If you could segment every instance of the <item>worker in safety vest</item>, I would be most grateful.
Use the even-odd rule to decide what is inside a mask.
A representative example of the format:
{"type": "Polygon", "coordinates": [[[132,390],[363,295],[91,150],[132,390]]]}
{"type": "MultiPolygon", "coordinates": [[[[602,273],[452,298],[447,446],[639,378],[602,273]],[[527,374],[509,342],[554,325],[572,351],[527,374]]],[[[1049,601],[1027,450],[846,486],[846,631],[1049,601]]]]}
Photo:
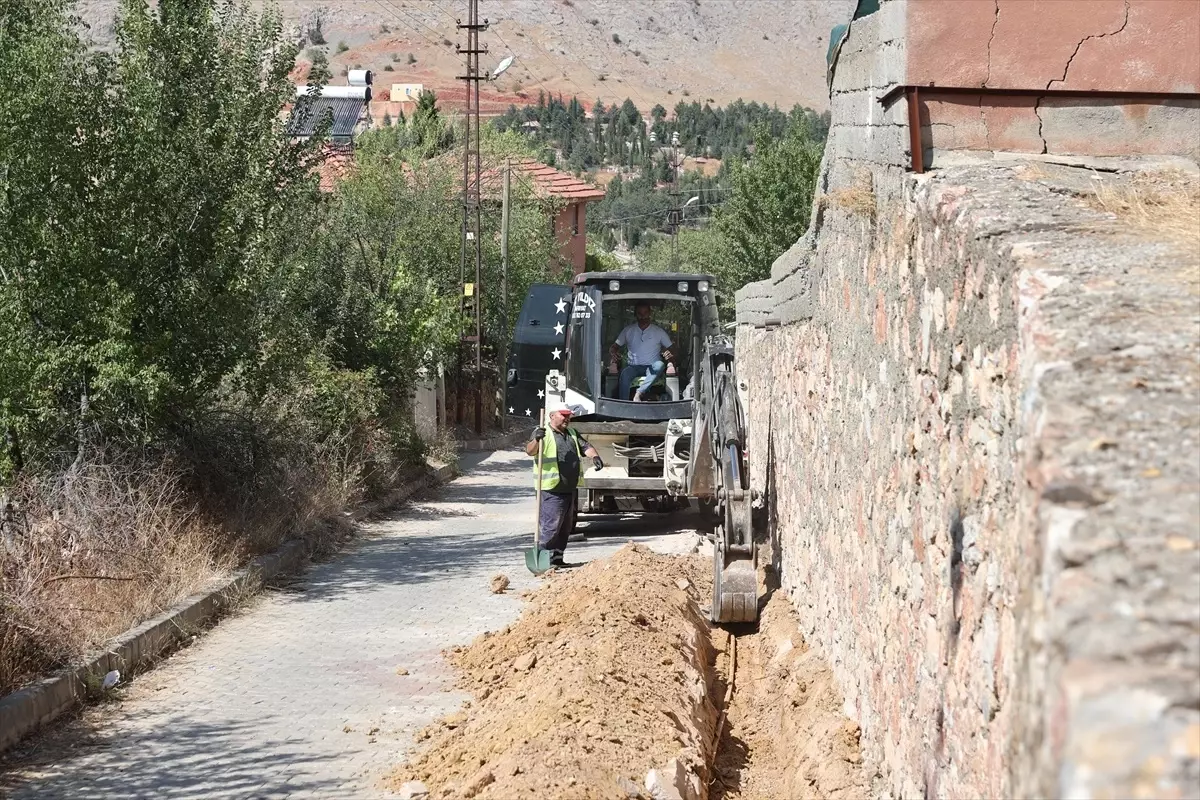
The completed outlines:
{"type": "Polygon", "coordinates": [[[542,451],[542,467],[539,475],[536,459],[533,467],[535,480],[539,482],[542,493],[539,527],[539,547],[551,551],[551,566],[564,566],[563,558],[569,537],[574,527],[576,512],[576,491],[581,473],[581,462],[584,457],[590,458],[597,471],[603,467],[603,462],[595,449],[578,433],[568,427],[572,417],[585,412],[582,407],[574,406],[557,410],[550,414],[548,428],[537,427],[526,447],[527,455],[536,456],[539,446],[542,451]]]}

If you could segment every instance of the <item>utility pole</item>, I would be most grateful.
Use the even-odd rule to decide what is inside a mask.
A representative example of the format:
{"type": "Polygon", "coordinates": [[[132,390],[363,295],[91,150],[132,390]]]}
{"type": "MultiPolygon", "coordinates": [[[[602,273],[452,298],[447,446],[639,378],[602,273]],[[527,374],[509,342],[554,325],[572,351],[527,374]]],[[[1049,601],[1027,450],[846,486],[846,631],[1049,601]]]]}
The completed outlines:
{"type": "MultiPolygon", "coordinates": [[[[456,52],[466,55],[466,74],[458,77],[465,82],[467,106],[464,118],[465,129],[463,159],[463,202],[462,245],[460,251],[460,278],[463,282],[463,311],[471,310],[474,316],[474,334],[463,336],[463,343],[473,343],[475,360],[475,432],[480,435],[483,429],[482,410],[483,373],[482,362],[482,243],[480,217],[481,211],[481,159],[479,133],[479,82],[487,78],[479,73],[479,54],[487,52],[486,46],[480,47],[479,32],[490,27],[487,19],[479,23],[478,0],[468,0],[468,19],[466,23],[456,19],[456,28],[467,31],[467,48],[456,45],[456,52]],[[468,242],[474,242],[474,282],[466,284],[468,242]]],[[[461,422],[461,401],[458,415],[461,422]]]]}
{"type": "Polygon", "coordinates": [[[672,211],[672,271],[677,272],[679,268],[678,259],[678,231],[681,220],[681,210],[679,202],[678,179],[678,158],[679,136],[677,131],[672,133],[671,146],[670,152],[671,156],[672,175],[671,194],[673,206],[672,211]]]}
{"type": "Polygon", "coordinates": [[[503,351],[500,373],[502,375],[501,404],[500,414],[502,430],[507,430],[507,420],[508,406],[507,402],[508,368],[510,345],[508,314],[509,303],[508,292],[508,271],[509,263],[508,250],[510,223],[510,207],[511,163],[506,159],[503,174],[501,237],[501,307],[502,311],[503,351]]]}

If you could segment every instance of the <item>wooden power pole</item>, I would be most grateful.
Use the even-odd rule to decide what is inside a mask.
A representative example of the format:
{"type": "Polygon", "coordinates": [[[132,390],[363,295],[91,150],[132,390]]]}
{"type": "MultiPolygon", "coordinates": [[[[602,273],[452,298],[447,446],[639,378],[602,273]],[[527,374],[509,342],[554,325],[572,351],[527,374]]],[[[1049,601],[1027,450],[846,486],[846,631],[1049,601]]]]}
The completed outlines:
{"type": "Polygon", "coordinates": [[[503,346],[502,362],[499,371],[502,380],[500,417],[502,429],[507,430],[507,420],[508,406],[507,402],[508,368],[510,345],[508,309],[509,309],[508,280],[509,257],[508,253],[510,220],[511,163],[506,161],[503,174],[501,235],[501,306],[503,346]]]}
{"type": "Polygon", "coordinates": [[[466,55],[466,74],[458,77],[466,84],[466,112],[464,118],[465,131],[463,157],[463,200],[462,245],[460,249],[460,279],[463,283],[463,311],[474,316],[474,332],[464,335],[463,344],[473,344],[475,367],[475,432],[480,435],[483,429],[482,406],[483,378],[482,349],[483,330],[481,209],[481,167],[479,110],[480,90],[479,82],[486,79],[479,70],[480,54],[487,52],[487,48],[479,43],[479,33],[489,27],[488,20],[479,21],[478,0],[468,0],[468,18],[465,24],[460,19],[456,21],[458,30],[467,30],[467,44],[466,48],[456,45],[456,52],[466,55]],[[468,251],[474,249],[474,278],[472,283],[466,283],[468,251]]]}

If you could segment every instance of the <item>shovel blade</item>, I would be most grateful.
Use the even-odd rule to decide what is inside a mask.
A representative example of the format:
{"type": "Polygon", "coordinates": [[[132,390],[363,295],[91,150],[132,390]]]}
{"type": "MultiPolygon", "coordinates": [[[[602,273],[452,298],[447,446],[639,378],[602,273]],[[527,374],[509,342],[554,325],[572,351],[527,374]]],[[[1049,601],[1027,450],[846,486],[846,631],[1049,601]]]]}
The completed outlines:
{"type": "Polygon", "coordinates": [[[529,548],[524,550],[525,560],[526,565],[530,572],[536,575],[540,575],[550,569],[551,551],[538,548],[529,548]]]}

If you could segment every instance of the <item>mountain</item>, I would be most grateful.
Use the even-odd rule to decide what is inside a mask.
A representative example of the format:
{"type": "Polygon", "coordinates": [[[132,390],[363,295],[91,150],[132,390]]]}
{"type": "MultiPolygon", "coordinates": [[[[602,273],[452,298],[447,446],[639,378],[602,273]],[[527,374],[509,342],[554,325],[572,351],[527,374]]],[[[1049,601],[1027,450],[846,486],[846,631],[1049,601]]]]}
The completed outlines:
{"type": "MultiPolygon", "coordinates": [[[[796,102],[822,112],[828,107],[824,61],[832,26],[849,20],[855,0],[480,0],[480,15],[492,24],[480,37],[490,52],[481,57],[481,65],[489,69],[510,53],[517,58],[511,69],[483,91],[491,97],[484,110],[495,110],[512,102],[535,102],[539,91],[579,97],[590,105],[598,96],[608,103],[629,97],[645,112],[657,102],[670,109],[681,100],[726,104],[740,97],[790,108],[796,102]]],[[[337,84],[344,69],[360,66],[374,70],[377,89],[385,90],[393,83],[418,83],[437,90],[445,105],[461,104],[463,57],[455,54],[455,43],[466,44],[465,32],[456,30],[455,18],[466,18],[466,0],[281,0],[275,4],[288,26],[299,33],[313,30],[317,19],[337,84]]],[[[116,0],[80,0],[77,8],[99,42],[111,41],[116,0]]]]}

